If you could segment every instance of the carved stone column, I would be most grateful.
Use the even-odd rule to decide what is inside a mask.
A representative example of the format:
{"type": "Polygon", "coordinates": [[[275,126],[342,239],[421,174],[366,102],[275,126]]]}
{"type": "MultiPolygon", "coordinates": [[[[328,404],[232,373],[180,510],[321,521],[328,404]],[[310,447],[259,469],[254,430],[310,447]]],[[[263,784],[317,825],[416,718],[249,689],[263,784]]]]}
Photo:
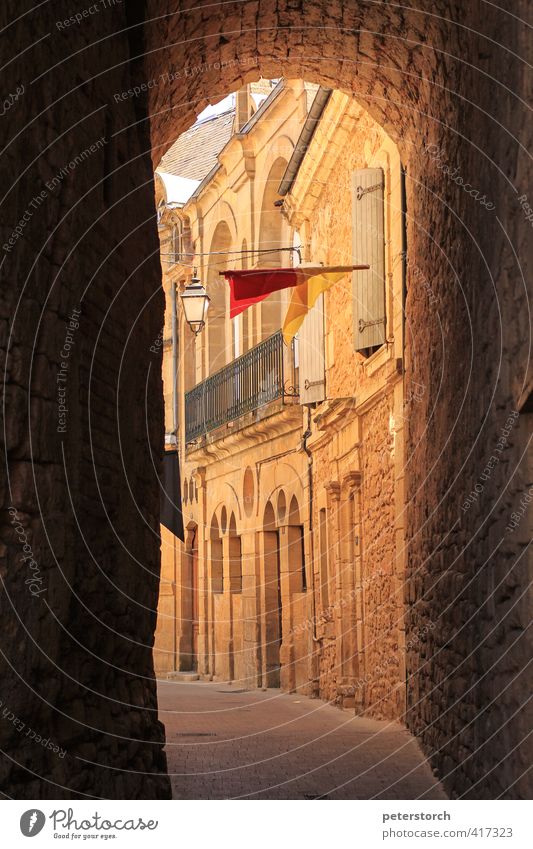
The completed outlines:
{"type": "Polygon", "coordinates": [[[343,632],[342,609],[342,570],[341,547],[340,501],[341,489],[339,482],[329,482],[325,487],[327,494],[328,511],[331,533],[330,538],[333,543],[332,547],[334,552],[334,584],[335,590],[333,602],[333,616],[335,625],[336,659],[335,665],[337,685],[337,692],[342,701],[342,691],[338,689],[342,686],[342,662],[344,637],[343,632]]]}
{"type": "Polygon", "coordinates": [[[361,473],[357,471],[350,471],[342,480],[343,532],[342,544],[343,560],[343,596],[345,603],[343,610],[343,621],[345,638],[343,664],[343,682],[346,688],[343,700],[344,706],[352,706],[359,710],[363,705],[363,670],[364,664],[363,623],[363,591],[361,545],[361,524],[360,501],[361,473]]]}

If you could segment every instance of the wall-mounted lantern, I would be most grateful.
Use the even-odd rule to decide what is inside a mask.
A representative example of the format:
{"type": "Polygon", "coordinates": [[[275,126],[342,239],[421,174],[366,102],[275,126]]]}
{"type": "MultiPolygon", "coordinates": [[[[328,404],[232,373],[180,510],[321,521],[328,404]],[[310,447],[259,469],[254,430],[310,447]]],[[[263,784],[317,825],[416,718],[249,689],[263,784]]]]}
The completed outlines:
{"type": "Polygon", "coordinates": [[[185,318],[194,334],[197,335],[203,330],[210,302],[210,298],[200,280],[195,273],[190,282],[181,294],[181,297],[185,318]]]}

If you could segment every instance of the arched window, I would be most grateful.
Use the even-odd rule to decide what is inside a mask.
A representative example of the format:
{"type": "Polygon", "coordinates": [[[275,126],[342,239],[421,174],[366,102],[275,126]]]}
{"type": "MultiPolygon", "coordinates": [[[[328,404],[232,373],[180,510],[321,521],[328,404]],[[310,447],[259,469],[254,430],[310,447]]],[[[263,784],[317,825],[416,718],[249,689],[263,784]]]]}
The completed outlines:
{"type": "MultiPolygon", "coordinates": [[[[272,166],[266,179],[263,196],[260,221],[259,240],[259,247],[261,251],[268,251],[259,254],[259,263],[261,267],[274,268],[283,266],[283,259],[284,253],[279,250],[282,245],[284,234],[288,228],[281,214],[281,209],[274,204],[280,198],[278,191],[280,183],[287,166],[287,162],[283,157],[279,157],[272,166]]],[[[270,295],[260,304],[261,318],[261,339],[265,339],[280,329],[282,320],[282,313],[283,293],[277,292],[270,295]]]]}
{"type": "Polygon", "coordinates": [[[226,306],[227,286],[223,277],[219,273],[227,264],[227,254],[231,245],[231,235],[226,221],[220,221],[215,230],[211,243],[209,261],[207,272],[207,290],[211,300],[209,308],[206,331],[208,351],[208,373],[211,374],[226,366],[228,356],[226,332],[227,324],[226,306]]]}
{"type": "Polygon", "coordinates": [[[229,564],[230,586],[230,592],[235,593],[242,593],[242,560],[241,537],[237,534],[235,517],[232,512],[229,527],[229,564]]]}
{"type": "MultiPolygon", "coordinates": [[[[242,313],[242,353],[244,353],[252,347],[253,347],[253,320],[255,312],[255,307],[251,307],[242,313]]],[[[247,251],[247,240],[243,238],[241,249],[243,252],[241,255],[241,268],[245,271],[249,265],[249,255],[244,251],[247,251]]]]}

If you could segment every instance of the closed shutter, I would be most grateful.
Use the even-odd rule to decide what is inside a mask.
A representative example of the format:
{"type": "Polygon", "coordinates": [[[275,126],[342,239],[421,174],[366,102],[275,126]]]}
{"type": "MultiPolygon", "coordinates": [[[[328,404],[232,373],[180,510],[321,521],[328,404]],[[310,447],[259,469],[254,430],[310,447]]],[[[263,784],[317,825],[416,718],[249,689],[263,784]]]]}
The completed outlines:
{"type": "Polygon", "coordinates": [[[305,317],[298,334],[299,370],[299,389],[300,403],[311,403],[323,401],[325,397],[325,368],[324,345],[324,297],[322,293],[317,300],[314,306],[305,317]]]}
{"type": "Polygon", "coordinates": [[[354,264],[367,264],[371,267],[366,271],[354,271],[352,277],[354,312],[354,342],[356,350],[362,350],[383,344],[385,340],[386,325],[385,318],[385,269],[384,246],[384,177],[382,168],[371,168],[354,171],[352,181],[352,204],[353,260],[354,264]]]}

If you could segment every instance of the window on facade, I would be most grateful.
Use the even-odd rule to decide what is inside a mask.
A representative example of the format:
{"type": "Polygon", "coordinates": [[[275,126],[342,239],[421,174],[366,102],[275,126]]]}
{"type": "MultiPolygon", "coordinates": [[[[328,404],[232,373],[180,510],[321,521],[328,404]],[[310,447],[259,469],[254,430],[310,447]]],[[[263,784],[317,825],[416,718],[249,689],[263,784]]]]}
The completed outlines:
{"type": "Polygon", "coordinates": [[[386,332],[385,261],[384,216],[384,171],[380,168],[357,169],[352,176],[352,230],[353,260],[354,264],[367,264],[371,267],[365,271],[357,271],[353,273],[353,295],[354,341],[355,349],[365,356],[369,356],[385,342],[386,332]]]}
{"type": "MultiPolygon", "coordinates": [[[[253,322],[254,308],[252,307],[244,311],[241,316],[242,320],[242,329],[241,352],[244,353],[253,347],[253,322]]],[[[243,239],[241,246],[241,268],[245,271],[248,267],[247,240],[243,239]]]]}
{"type": "Polygon", "coordinates": [[[238,316],[232,319],[232,331],[233,353],[234,358],[239,357],[242,352],[241,327],[241,316],[238,316]]]}
{"type": "Polygon", "coordinates": [[[182,330],[183,336],[183,345],[184,355],[183,359],[184,365],[184,384],[185,392],[187,392],[195,386],[196,382],[196,335],[184,321],[182,330]]]}
{"type": "Polygon", "coordinates": [[[174,264],[181,262],[183,250],[183,236],[181,223],[180,223],[173,226],[171,241],[171,252],[172,254],[171,259],[174,264]]]}
{"type": "Polygon", "coordinates": [[[207,291],[211,299],[208,314],[206,332],[201,334],[202,339],[201,344],[207,348],[207,354],[209,374],[213,374],[224,367],[231,358],[231,339],[227,337],[230,331],[227,321],[226,304],[226,284],[224,279],[220,277],[219,271],[227,266],[228,260],[228,252],[231,248],[231,235],[227,222],[223,220],[216,225],[209,249],[210,254],[206,277],[207,283],[207,291]]]}
{"type": "Polygon", "coordinates": [[[229,536],[229,556],[230,560],[229,564],[230,570],[230,592],[235,593],[242,593],[242,561],[241,540],[240,536],[229,536]]]}
{"type": "Polygon", "coordinates": [[[289,585],[291,593],[299,593],[306,592],[307,588],[307,582],[305,566],[304,537],[304,528],[300,525],[295,526],[288,526],[287,530],[288,534],[289,585]]]}
{"type": "Polygon", "coordinates": [[[223,574],[223,544],[221,539],[212,539],[210,544],[211,548],[211,577],[212,593],[223,593],[224,589],[223,574]]]}

